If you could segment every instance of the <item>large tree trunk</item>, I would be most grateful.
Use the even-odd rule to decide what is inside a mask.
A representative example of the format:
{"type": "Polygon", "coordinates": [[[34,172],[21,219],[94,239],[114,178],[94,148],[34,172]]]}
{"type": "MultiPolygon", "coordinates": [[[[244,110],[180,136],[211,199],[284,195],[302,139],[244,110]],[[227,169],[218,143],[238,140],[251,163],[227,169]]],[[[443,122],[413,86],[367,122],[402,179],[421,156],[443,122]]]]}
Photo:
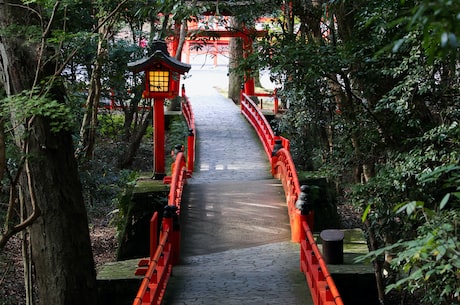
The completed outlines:
{"type": "MultiPolygon", "coordinates": [[[[234,71],[238,66],[239,62],[243,57],[243,43],[241,38],[230,38],[229,45],[229,77],[228,98],[232,99],[238,105],[240,101],[240,96],[242,84],[242,80],[240,76],[234,71]]],[[[241,24],[238,24],[234,17],[230,17],[230,22],[231,28],[241,28],[241,24]]]]}
{"type": "Polygon", "coordinates": [[[36,157],[29,160],[27,169],[30,173],[24,172],[21,187],[26,194],[26,199],[30,211],[33,199],[42,215],[34,222],[30,229],[32,255],[35,268],[39,297],[41,304],[96,304],[96,276],[89,235],[88,222],[81,189],[76,162],[73,156],[73,149],[72,140],[69,133],[65,132],[54,134],[49,130],[49,125],[46,119],[38,117],[31,124],[28,148],[29,154],[36,157]]]}
{"type": "Polygon", "coordinates": [[[40,212],[41,216],[37,218],[30,228],[30,237],[38,290],[41,304],[95,304],[96,295],[95,284],[95,272],[90,243],[87,217],[83,201],[76,163],[73,157],[73,147],[70,134],[66,132],[55,134],[51,132],[46,118],[37,117],[31,121],[29,129],[31,133],[28,139],[26,152],[35,157],[26,160],[26,167],[21,180],[21,190],[24,194],[29,213],[36,207],[40,212]]]}
{"type": "MultiPolygon", "coordinates": [[[[25,165],[22,171],[19,188],[27,207],[26,219],[35,220],[30,227],[30,238],[34,268],[39,300],[41,304],[61,304],[65,305],[96,304],[96,277],[90,242],[88,224],[70,132],[63,130],[53,133],[50,128],[51,118],[38,115],[31,115],[26,122],[13,122],[22,124],[22,128],[15,128],[17,143],[26,155],[25,165]]],[[[40,55],[45,45],[39,46],[30,41],[24,42],[19,32],[13,36],[1,36],[0,41],[2,69],[0,78],[7,94],[12,95],[31,89],[34,83],[46,82],[54,73],[55,63],[47,60],[47,66],[40,67],[40,55]],[[35,67],[39,67],[39,73],[35,73],[35,67]]],[[[36,20],[31,19],[30,12],[18,1],[6,1],[0,4],[0,22],[2,29],[12,25],[32,25],[36,20]]],[[[50,97],[59,102],[64,102],[64,91],[55,88],[51,90],[50,97]]],[[[11,115],[14,119],[14,108],[11,115]]],[[[47,37],[46,32],[43,39],[47,37]]]]}

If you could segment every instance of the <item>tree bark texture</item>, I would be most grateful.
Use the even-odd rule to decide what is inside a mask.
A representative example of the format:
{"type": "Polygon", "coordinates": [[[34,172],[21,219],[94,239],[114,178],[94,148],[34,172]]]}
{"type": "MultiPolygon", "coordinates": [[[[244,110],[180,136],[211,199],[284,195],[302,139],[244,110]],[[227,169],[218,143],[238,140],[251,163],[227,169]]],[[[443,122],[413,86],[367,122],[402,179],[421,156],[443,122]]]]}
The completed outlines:
{"type": "MultiPolygon", "coordinates": [[[[243,43],[241,38],[230,38],[229,47],[229,79],[228,98],[233,99],[234,103],[239,104],[240,100],[240,95],[241,91],[242,81],[241,77],[234,71],[238,66],[239,62],[243,57],[243,43]]],[[[241,28],[241,24],[237,24],[235,17],[230,17],[230,24],[232,28],[241,28]]]]}
{"type": "Polygon", "coordinates": [[[30,229],[33,262],[35,269],[40,302],[44,304],[95,304],[96,294],[96,276],[89,235],[88,222],[76,162],[74,158],[72,141],[69,133],[63,132],[56,134],[50,133],[48,124],[44,118],[36,118],[32,124],[29,140],[29,154],[33,156],[29,162],[31,181],[27,186],[24,175],[21,185],[26,195],[30,210],[30,202],[34,199],[42,215],[33,224],[30,229]]]}
{"type": "MultiPolygon", "coordinates": [[[[80,304],[96,304],[96,276],[91,249],[87,217],[82,195],[82,191],[70,132],[66,131],[52,132],[50,128],[51,117],[32,116],[24,122],[13,122],[24,127],[15,131],[21,151],[25,152],[27,157],[20,180],[19,187],[27,207],[25,218],[30,217],[32,210],[41,212],[30,227],[30,241],[39,301],[43,304],[75,305],[80,304]]],[[[26,90],[31,90],[37,75],[38,84],[54,74],[56,63],[52,61],[45,61],[47,65],[39,67],[37,72],[40,60],[39,56],[41,47],[32,41],[28,41],[18,32],[13,36],[0,36],[1,81],[7,95],[14,95],[26,90]]],[[[28,9],[19,1],[6,0],[0,3],[0,25],[4,29],[11,25],[40,25],[39,21],[34,19],[32,11],[28,9]]],[[[55,87],[50,90],[50,98],[64,103],[64,91],[55,87]]]]}

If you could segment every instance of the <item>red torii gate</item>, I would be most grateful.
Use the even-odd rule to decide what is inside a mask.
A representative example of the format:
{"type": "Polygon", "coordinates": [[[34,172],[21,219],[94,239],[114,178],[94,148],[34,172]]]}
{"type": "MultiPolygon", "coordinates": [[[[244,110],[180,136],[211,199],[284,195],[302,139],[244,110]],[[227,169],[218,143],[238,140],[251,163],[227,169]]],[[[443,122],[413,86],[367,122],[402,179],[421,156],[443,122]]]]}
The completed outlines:
{"type": "MultiPolygon", "coordinates": [[[[187,33],[187,37],[207,37],[230,38],[241,38],[243,42],[243,57],[246,58],[253,53],[253,47],[252,47],[254,38],[266,36],[268,32],[264,30],[246,29],[241,30],[202,30],[190,31],[187,33]]],[[[250,71],[246,71],[248,72],[245,78],[244,89],[244,93],[250,96],[255,95],[255,85],[254,78],[250,76],[250,71]]],[[[172,41],[172,52],[177,58],[177,53],[179,41],[176,35],[172,41]]],[[[178,58],[180,59],[180,54],[178,58]]]]}

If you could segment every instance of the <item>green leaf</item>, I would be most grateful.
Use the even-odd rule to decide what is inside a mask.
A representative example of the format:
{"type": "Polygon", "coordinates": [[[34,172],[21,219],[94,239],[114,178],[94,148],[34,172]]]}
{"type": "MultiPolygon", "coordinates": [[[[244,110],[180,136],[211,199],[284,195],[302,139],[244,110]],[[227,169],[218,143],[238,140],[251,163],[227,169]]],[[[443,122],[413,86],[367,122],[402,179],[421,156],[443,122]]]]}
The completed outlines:
{"type": "Polygon", "coordinates": [[[399,52],[398,51],[403,43],[404,43],[406,39],[404,38],[397,40],[394,44],[394,45],[392,49],[393,53],[399,52]]]}
{"type": "Polygon", "coordinates": [[[415,201],[413,201],[409,202],[406,206],[406,211],[407,215],[410,215],[416,210],[417,204],[415,201]]]}
{"type": "Polygon", "coordinates": [[[440,203],[440,207],[439,207],[441,211],[445,206],[446,206],[450,198],[451,193],[447,193],[443,198],[440,203]]]}
{"type": "Polygon", "coordinates": [[[363,213],[363,214],[361,218],[362,222],[365,222],[369,213],[371,209],[371,204],[368,204],[366,208],[363,213]]]}

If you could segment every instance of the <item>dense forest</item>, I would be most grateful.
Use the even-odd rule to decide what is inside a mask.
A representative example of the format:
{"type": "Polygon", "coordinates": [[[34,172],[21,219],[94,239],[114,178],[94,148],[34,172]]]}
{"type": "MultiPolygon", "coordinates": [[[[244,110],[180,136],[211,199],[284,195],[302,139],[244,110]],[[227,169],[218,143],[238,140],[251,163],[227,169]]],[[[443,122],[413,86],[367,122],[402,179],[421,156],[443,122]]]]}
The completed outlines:
{"type": "Polygon", "coordinates": [[[282,5],[281,18],[276,18],[275,29],[259,46],[259,51],[248,65],[260,64],[271,71],[273,80],[280,85],[279,95],[289,104],[289,109],[278,126],[279,131],[292,140],[292,149],[298,169],[311,171],[334,182],[343,201],[352,204],[362,212],[362,220],[374,261],[382,300],[385,291],[394,290],[418,296],[422,304],[453,304],[459,301],[460,291],[458,226],[460,190],[459,63],[458,42],[460,15],[460,3],[451,1],[301,1],[282,5]]]}
{"type": "MultiPolygon", "coordinates": [[[[21,233],[28,304],[96,304],[94,260],[91,251],[87,215],[102,206],[116,210],[116,193],[135,178],[138,168],[133,164],[151,123],[152,112],[144,108],[141,93],[142,78],[127,71],[127,63],[148,54],[142,43],[172,37],[183,43],[188,21],[197,21],[205,10],[215,12],[215,20],[231,28],[253,26],[259,17],[265,17],[268,36],[255,41],[253,55],[232,63],[231,75],[240,80],[250,71],[268,70],[286,110],[276,127],[277,131],[291,140],[291,149],[298,169],[325,178],[335,186],[340,203],[354,206],[362,215],[362,223],[371,252],[364,258],[374,262],[382,304],[386,292],[397,291],[409,299],[417,298],[420,304],[449,305],[460,301],[460,248],[458,224],[460,217],[460,141],[459,60],[460,2],[444,0],[354,1],[338,0],[254,1],[253,5],[233,6],[231,1],[179,1],[5,0],[0,3],[0,177],[2,182],[0,210],[0,254],[11,237],[21,233]],[[119,106],[119,112],[107,114],[98,109],[107,99],[119,106]],[[101,158],[107,148],[101,143],[111,143],[110,159],[101,158]],[[230,23],[218,13],[226,11],[234,15],[230,23]]],[[[8,274],[0,269],[0,285],[8,274]]]]}

